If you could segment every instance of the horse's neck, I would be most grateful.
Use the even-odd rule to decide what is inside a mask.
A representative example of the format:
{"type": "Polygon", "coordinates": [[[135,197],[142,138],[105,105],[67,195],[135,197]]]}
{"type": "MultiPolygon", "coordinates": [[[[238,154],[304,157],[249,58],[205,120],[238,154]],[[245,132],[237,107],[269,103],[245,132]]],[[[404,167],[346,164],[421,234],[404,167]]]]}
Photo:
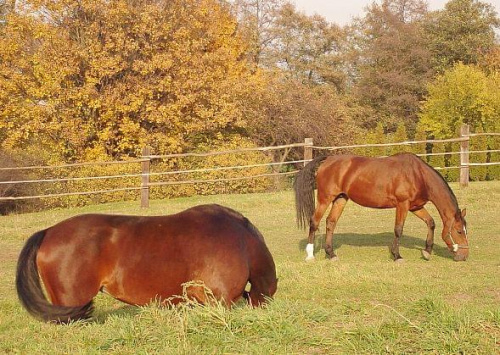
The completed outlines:
{"type": "Polygon", "coordinates": [[[432,182],[428,184],[429,196],[429,200],[434,204],[438,211],[443,222],[443,226],[447,226],[454,217],[458,207],[457,206],[456,201],[445,181],[438,176],[435,172],[432,176],[432,182]]]}

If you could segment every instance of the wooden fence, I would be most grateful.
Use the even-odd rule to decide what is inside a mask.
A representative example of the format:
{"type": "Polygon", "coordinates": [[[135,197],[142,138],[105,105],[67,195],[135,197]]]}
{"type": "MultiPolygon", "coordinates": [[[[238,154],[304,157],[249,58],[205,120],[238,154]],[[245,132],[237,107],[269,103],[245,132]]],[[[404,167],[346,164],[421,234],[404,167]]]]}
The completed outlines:
{"type": "Polygon", "coordinates": [[[140,191],[141,207],[149,207],[150,189],[167,185],[194,184],[222,181],[245,180],[259,178],[293,175],[297,172],[297,168],[311,160],[315,151],[321,154],[328,152],[348,151],[357,148],[404,146],[419,144],[428,144],[460,142],[460,151],[454,152],[416,154],[420,156],[450,155],[455,154],[460,155],[460,166],[441,167],[435,166],[435,170],[452,169],[460,169],[460,186],[467,187],[469,180],[469,171],[471,167],[479,166],[500,165],[500,161],[484,163],[470,163],[469,155],[479,153],[498,153],[500,150],[469,151],[470,140],[479,136],[500,136],[500,133],[492,133],[470,134],[468,126],[464,125],[458,138],[438,140],[407,141],[395,143],[388,143],[324,147],[316,146],[311,138],[306,138],[303,143],[298,143],[278,146],[249,148],[234,150],[203,153],[195,153],[160,155],[153,155],[148,147],[143,148],[141,159],[106,162],[93,162],[52,166],[36,166],[0,168],[0,170],[33,170],[37,169],[48,170],[77,167],[116,164],[140,164],[140,172],[133,174],[109,175],[86,177],[86,176],[67,178],[53,178],[29,180],[0,181],[0,185],[17,184],[55,183],[59,182],[111,179],[136,178],[141,180],[137,186],[89,191],[71,191],[63,193],[53,193],[25,196],[0,196],[0,203],[7,201],[96,194],[110,193],[121,191],[140,191]],[[289,150],[291,149],[303,149],[303,159],[299,160],[276,162],[267,162],[260,164],[253,164],[234,166],[222,166],[203,169],[198,169],[175,171],[152,171],[152,162],[156,160],[167,160],[173,158],[198,157],[206,157],[227,154],[237,154],[247,152],[270,152],[276,150],[289,150]],[[211,179],[151,182],[149,177],[179,174],[248,169],[258,167],[271,167],[272,172],[255,175],[243,175],[238,177],[211,179]],[[278,168],[286,165],[292,166],[294,170],[282,171],[278,168]]]}

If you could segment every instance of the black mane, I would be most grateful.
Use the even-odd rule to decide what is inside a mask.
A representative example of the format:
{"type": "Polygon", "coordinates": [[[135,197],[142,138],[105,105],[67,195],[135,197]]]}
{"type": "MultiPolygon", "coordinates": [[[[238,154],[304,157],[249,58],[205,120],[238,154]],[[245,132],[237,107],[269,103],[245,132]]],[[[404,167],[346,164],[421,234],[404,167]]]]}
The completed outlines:
{"type": "Polygon", "coordinates": [[[459,209],[458,201],[453,191],[446,180],[444,178],[436,169],[427,163],[427,162],[420,158],[417,158],[426,165],[435,175],[439,177],[439,178],[443,183],[446,187],[456,208],[456,209],[458,213],[459,209]]]}

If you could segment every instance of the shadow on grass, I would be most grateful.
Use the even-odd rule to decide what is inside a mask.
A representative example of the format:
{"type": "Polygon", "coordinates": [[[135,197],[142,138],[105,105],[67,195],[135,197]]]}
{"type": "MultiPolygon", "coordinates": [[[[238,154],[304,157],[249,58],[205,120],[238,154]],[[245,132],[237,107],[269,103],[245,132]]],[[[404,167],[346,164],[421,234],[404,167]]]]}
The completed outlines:
{"type": "MultiPolygon", "coordinates": [[[[340,233],[333,236],[333,246],[334,250],[340,249],[343,245],[347,245],[357,247],[365,247],[369,246],[376,247],[381,247],[386,246],[390,256],[390,248],[394,239],[394,233],[388,233],[366,234],[344,233],[340,233]]],[[[419,238],[403,235],[400,241],[400,247],[404,249],[413,249],[421,250],[425,248],[425,238],[419,238]]],[[[452,255],[447,248],[436,244],[437,239],[441,236],[435,236],[435,243],[433,249],[433,254],[440,257],[452,259],[452,255]]],[[[324,249],[326,234],[317,234],[315,244],[315,254],[322,251],[323,247],[324,249]]],[[[308,242],[307,237],[299,241],[299,249],[304,251],[308,242]]],[[[404,259],[404,250],[401,251],[404,259]]]]}

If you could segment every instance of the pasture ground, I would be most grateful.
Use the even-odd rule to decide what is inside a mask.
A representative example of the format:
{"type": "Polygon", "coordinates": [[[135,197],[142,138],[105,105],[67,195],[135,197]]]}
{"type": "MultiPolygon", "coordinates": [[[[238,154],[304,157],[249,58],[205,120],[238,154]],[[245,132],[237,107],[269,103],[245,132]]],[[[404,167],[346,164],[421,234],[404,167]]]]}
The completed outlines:
{"type": "Polygon", "coordinates": [[[458,263],[453,261],[440,237],[442,223],[434,207],[428,207],[437,222],[435,251],[430,261],[422,260],[420,252],[425,243],[426,226],[410,213],[405,228],[400,252],[406,261],[398,265],[388,257],[393,235],[394,210],[377,210],[362,208],[350,202],[338,224],[334,244],[340,259],[335,264],[324,259],[324,251],[320,249],[324,240],[324,221],[316,242],[316,263],[305,263],[306,232],[296,228],[293,192],[289,190],[275,193],[215,196],[152,201],[150,209],[140,210],[138,202],[109,204],[90,207],[0,217],[0,353],[94,353],[105,352],[119,354],[153,353],[174,354],[216,353],[279,354],[399,353],[476,353],[487,354],[500,353],[500,182],[478,182],[465,189],[452,185],[462,208],[467,207],[468,230],[471,248],[469,261],[458,263]],[[167,310],[153,305],[141,308],[125,305],[105,295],[96,297],[94,320],[59,326],[43,323],[29,316],[17,300],[14,284],[15,268],[18,254],[25,241],[32,233],[73,215],[89,212],[156,215],[174,213],[197,204],[216,202],[231,207],[243,213],[261,230],[275,259],[279,280],[278,291],[273,302],[263,309],[251,309],[242,302],[230,310],[218,305],[207,307],[189,305],[167,310]]]}

